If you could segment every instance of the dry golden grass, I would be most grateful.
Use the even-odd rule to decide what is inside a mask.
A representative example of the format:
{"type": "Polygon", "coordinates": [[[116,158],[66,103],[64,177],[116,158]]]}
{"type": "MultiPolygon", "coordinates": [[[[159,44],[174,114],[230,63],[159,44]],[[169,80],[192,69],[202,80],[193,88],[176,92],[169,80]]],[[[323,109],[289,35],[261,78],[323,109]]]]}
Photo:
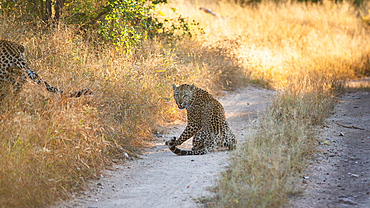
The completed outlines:
{"type": "Polygon", "coordinates": [[[239,76],[244,73],[234,57],[221,50],[219,46],[207,47],[194,40],[184,40],[171,45],[166,44],[159,40],[146,41],[138,48],[136,53],[130,57],[121,55],[110,44],[102,45],[94,33],[79,35],[70,27],[63,26],[51,31],[41,31],[17,21],[7,20],[3,17],[0,21],[4,23],[0,28],[1,37],[19,42],[25,46],[28,63],[43,79],[66,92],[88,88],[94,92],[93,96],[71,99],[47,92],[35,83],[29,82],[18,96],[8,96],[0,105],[0,157],[2,161],[0,165],[0,207],[37,207],[52,204],[55,200],[67,198],[70,193],[79,189],[85,180],[100,177],[100,171],[111,164],[112,160],[125,159],[124,152],[134,157],[144,147],[146,147],[153,131],[162,123],[167,123],[185,116],[177,112],[172,97],[172,84],[195,83],[199,86],[213,92],[223,88],[234,88],[245,82],[245,76],[239,76]]]}
{"type": "Polygon", "coordinates": [[[243,7],[224,1],[177,1],[172,6],[178,8],[178,13],[187,16],[191,16],[205,26],[206,37],[204,41],[206,45],[211,45],[220,40],[227,39],[233,40],[237,43],[230,47],[245,69],[249,69],[256,78],[269,81],[275,89],[283,88],[289,81],[291,75],[298,75],[303,72],[317,71],[321,74],[337,74],[345,78],[352,78],[358,73],[363,74],[365,68],[369,69],[369,27],[356,17],[356,13],[349,4],[337,5],[325,0],[323,5],[289,4],[282,4],[277,6],[271,2],[264,2],[256,8],[243,7]],[[215,12],[219,17],[218,19],[198,9],[195,5],[208,8],[215,12]]]}
{"type": "Polygon", "coordinates": [[[195,1],[199,6],[203,6],[215,12],[220,18],[216,18],[199,10],[188,1],[179,1],[172,6],[179,8],[178,12],[184,15],[189,14],[204,25],[207,36],[203,44],[210,45],[222,39],[231,39],[235,44],[231,46],[224,46],[237,57],[242,66],[251,73],[252,79],[261,80],[280,92],[275,98],[265,114],[259,118],[253,131],[246,137],[247,142],[232,155],[230,167],[223,173],[213,189],[216,193],[216,197],[205,201],[209,207],[281,207],[285,205],[287,195],[294,192],[293,178],[298,176],[306,165],[306,160],[316,150],[315,125],[320,124],[333,108],[336,94],[343,89],[343,81],[370,73],[369,61],[370,49],[370,29],[356,14],[349,4],[337,5],[324,0],[323,5],[309,5],[296,3],[276,5],[268,2],[260,3],[257,8],[242,7],[222,1],[218,2],[206,1],[195,1]]]}
{"type": "Polygon", "coordinates": [[[290,189],[289,179],[305,166],[305,157],[313,151],[311,143],[313,139],[312,125],[321,122],[333,105],[334,93],[340,84],[337,80],[351,78],[359,74],[369,73],[369,29],[352,15],[348,5],[338,6],[326,2],[321,6],[307,6],[299,4],[288,4],[277,7],[269,3],[262,3],[257,9],[243,8],[227,2],[201,1],[180,1],[162,8],[165,14],[171,15],[170,7],[175,6],[180,14],[194,18],[205,28],[206,34],[193,39],[175,42],[169,45],[159,40],[146,41],[140,46],[135,54],[129,57],[120,55],[112,46],[100,44],[94,33],[83,36],[75,32],[73,28],[62,26],[55,30],[46,32],[32,25],[0,18],[0,33],[2,37],[24,44],[27,58],[31,67],[50,83],[66,91],[90,88],[95,96],[75,99],[67,99],[47,92],[33,83],[28,83],[18,97],[7,97],[0,106],[0,202],[2,207],[36,207],[47,205],[81,187],[85,180],[99,177],[99,171],[110,165],[112,158],[119,159],[126,153],[132,156],[138,153],[145,146],[152,132],[160,123],[169,122],[182,117],[176,110],[171,93],[171,84],[194,83],[198,86],[213,92],[222,89],[230,89],[243,85],[250,77],[281,91],[265,116],[261,117],[255,134],[248,138],[249,142],[237,151],[230,168],[220,180],[216,190],[220,193],[217,203],[229,207],[249,205],[267,207],[282,206],[290,189]],[[218,19],[198,10],[197,6],[205,6],[219,14],[218,19]]]}
{"type": "MultiPolygon", "coordinates": [[[[242,147],[237,150],[231,158],[231,164],[229,169],[221,174],[221,178],[217,181],[217,185],[214,189],[218,196],[212,201],[219,207],[285,207],[287,196],[297,191],[293,181],[306,166],[306,160],[311,157],[317,143],[315,125],[322,123],[325,117],[329,115],[335,104],[335,91],[331,90],[328,91],[316,90],[326,83],[333,80],[329,80],[321,80],[313,82],[309,84],[302,82],[301,90],[296,90],[296,86],[287,86],[287,90],[280,93],[269,107],[265,114],[259,117],[252,131],[246,138],[246,142],[242,147]]],[[[341,83],[337,83],[333,86],[337,90],[341,90],[341,83]]]]}

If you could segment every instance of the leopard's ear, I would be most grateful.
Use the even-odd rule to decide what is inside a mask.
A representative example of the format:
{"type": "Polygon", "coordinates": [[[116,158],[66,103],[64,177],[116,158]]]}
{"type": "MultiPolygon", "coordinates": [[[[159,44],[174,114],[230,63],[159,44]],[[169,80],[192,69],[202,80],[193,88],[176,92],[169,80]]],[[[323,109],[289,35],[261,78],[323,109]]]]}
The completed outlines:
{"type": "Polygon", "coordinates": [[[190,86],[190,90],[193,90],[195,88],[194,84],[191,84],[190,86]]]}
{"type": "Polygon", "coordinates": [[[173,91],[175,91],[177,87],[175,84],[172,84],[173,91]]]}
{"type": "Polygon", "coordinates": [[[22,53],[26,52],[25,51],[25,47],[24,46],[20,44],[18,47],[18,50],[22,53]]]}

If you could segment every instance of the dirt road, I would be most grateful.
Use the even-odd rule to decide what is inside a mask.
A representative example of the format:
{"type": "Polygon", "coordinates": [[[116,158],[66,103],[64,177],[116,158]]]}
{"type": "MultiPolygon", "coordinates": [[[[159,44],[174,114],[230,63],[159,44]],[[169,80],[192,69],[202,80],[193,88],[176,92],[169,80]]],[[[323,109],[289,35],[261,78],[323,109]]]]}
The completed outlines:
{"type": "Polygon", "coordinates": [[[370,207],[370,93],[353,91],[343,95],[336,106],[334,114],[326,120],[326,124],[320,128],[319,140],[321,140],[320,151],[304,173],[299,185],[304,190],[302,194],[290,198],[291,200],[287,207],[361,207],[366,208],[370,207]]]}
{"type": "MultiPolygon", "coordinates": [[[[196,207],[195,199],[202,196],[206,196],[211,193],[206,189],[212,185],[219,173],[227,167],[228,163],[229,151],[213,151],[208,154],[200,156],[177,156],[170,151],[164,144],[165,141],[174,136],[179,136],[185,127],[185,123],[170,127],[164,135],[158,135],[153,143],[152,148],[148,149],[141,159],[130,161],[123,165],[117,165],[114,167],[115,171],[109,171],[99,180],[90,182],[89,186],[92,190],[86,191],[83,195],[75,196],[74,200],[59,205],[59,207],[102,207],[149,208],[196,207]]],[[[250,122],[257,117],[258,112],[263,112],[266,108],[266,104],[271,98],[274,92],[260,88],[248,87],[233,93],[225,93],[225,96],[218,99],[221,102],[225,109],[227,119],[232,130],[238,139],[238,146],[242,143],[243,135],[248,134],[248,128],[250,128],[250,122]]],[[[191,149],[191,139],[181,146],[181,148],[191,149]]]]}

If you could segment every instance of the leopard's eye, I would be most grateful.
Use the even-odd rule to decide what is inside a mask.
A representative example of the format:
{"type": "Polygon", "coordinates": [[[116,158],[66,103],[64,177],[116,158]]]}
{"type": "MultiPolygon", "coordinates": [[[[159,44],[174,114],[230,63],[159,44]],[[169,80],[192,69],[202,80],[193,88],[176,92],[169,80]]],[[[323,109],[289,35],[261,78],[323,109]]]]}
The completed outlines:
{"type": "Polygon", "coordinates": [[[176,94],[173,96],[176,98],[179,96],[176,94]]]}

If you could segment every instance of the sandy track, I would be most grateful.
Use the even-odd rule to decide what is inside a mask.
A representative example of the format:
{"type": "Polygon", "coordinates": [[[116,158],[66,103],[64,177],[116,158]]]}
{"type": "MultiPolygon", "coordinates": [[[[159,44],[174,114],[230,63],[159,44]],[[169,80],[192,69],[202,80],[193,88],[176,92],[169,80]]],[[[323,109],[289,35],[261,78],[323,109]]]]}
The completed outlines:
{"type": "Polygon", "coordinates": [[[328,118],[325,125],[319,128],[320,133],[318,137],[322,145],[318,146],[320,151],[303,174],[305,178],[300,179],[299,185],[305,191],[297,196],[291,196],[287,207],[311,207],[315,208],[338,207],[353,207],[370,208],[370,92],[352,92],[345,94],[340,98],[333,115],[328,118]]]}
{"type": "MultiPolygon", "coordinates": [[[[196,207],[195,199],[202,196],[211,195],[207,188],[213,185],[215,180],[220,172],[226,168],[228,164],[229,151],[213,151],[205,155],[199,156],[178,156],[169,151],[168,147],[164,145],[164,141],[174,136],[179,136],[185,127],[185,122],[179,125],[168,127],[165,134],[157,137],[150,148],[142,155],[142,159],[130,161],[123,165],[117,165],[113,167],[117,171],[107,171],[104,177],[99,180],[89,182],[89,186],[91,190],[87,190],[83,195],[75,197],[72,201],[64,202],[57,207],[118,207],[149,208],[158,207],[162,208],[167,207],[196,207]]],[[[251,126],[251,121],[257,117],[258,112],[263,112],[266,108],[266,104],[273,95],[273,91],[252,87],[248,87],[233,93],[225,93],[223,97],[218,99],[221,102],[225,109],[227,119],[232,130],[238,139],[238,146],[242,143],[243,135],[248,134],[248,130],[251,126]]],[[[189,140],[179,147],[183,148],[191,149],[191,140],[189,140]]]]}

